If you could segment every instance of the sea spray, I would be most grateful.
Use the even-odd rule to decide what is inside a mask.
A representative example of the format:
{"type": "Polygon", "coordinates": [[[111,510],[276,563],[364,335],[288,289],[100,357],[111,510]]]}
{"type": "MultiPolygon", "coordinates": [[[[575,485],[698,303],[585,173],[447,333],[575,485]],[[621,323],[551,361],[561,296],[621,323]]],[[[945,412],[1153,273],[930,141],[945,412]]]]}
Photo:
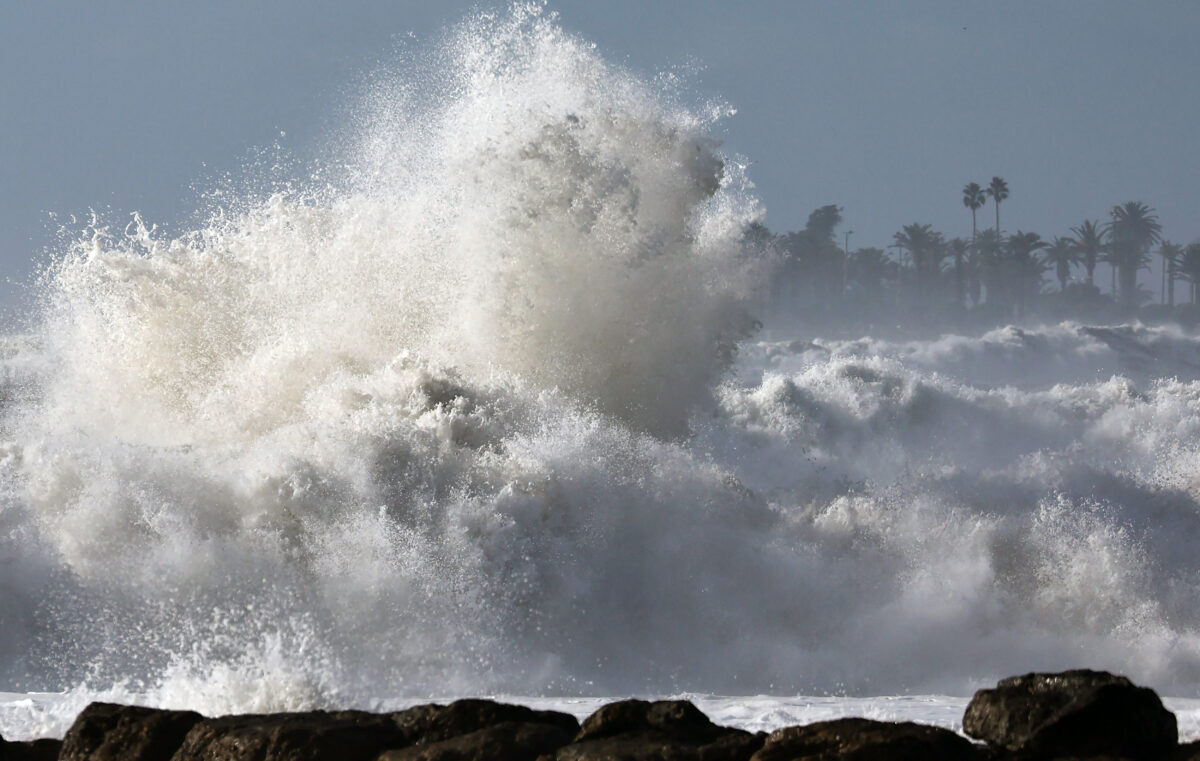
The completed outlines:
{"type": "MultiPolygon", "coordinates": [[[[298,182],[259,201],[249,197],[215,208],[204,227],[169,238],[135,215],[126,227],[96,218],[49,272],[37,345],[46,365],[9,409],[11,510],[27,516],[68,581],[42,604],[48,666],[57,679],[152,680],[195,652],[194,642],[302,636],[326,653],[301,665],[322,671],[313,680],[384,691],[554,684],[575,678],[575,667],[559,668],[557,649],[576,647],[539,621],[594,593],[618,510],[632,523],[661,498],[637,483],[654,477],[660,444],[634,432],[674,438],[686,433],[688,416],[706,401],[750,321],[740,309],[763,267],[763,254],[744,245],[743,230],[760,212],[739,169],[704,134],[712,115],[697,116],[602,58],[533,7],[517,6],[508,17],[470,19],[428,54],[439,70],[417,76],[424,90],[397,109],[395,80],[381,76],[351,121],[335,183],[298,182]],[[558,566],[569,558],[594,564],[575,573],[558,566]]],[[[215,666],[238,647],[207,649],[215,666]]],[[[603,608],[622,614],[617,587],[603,608]]],[[[571,656],[598,663],[603,652],[571,656]]]]}
{"type": "Polygon", "coordinates": [[[1198,383],[1187,374],[1196,338],[1168,329],[1129,328],[1119,335],[1069,326],[922,341],[744,343],[734,350],[750,321],[742,309],[769,262],[742,235],[760,212],[740,165],[706,137],[718,108],[691,108],[606,61],[534,7],[470,20],[399,72],[377,78],[337,144],[340,159],[265,194],[226,199],[194,231],[167,237],[145,221],[94,220],[51,270],[38,332],[7,355],[0,548],[3,676],[30,690],[63,688],[215,713],[487,693],[568,694],[942,691],[959,695],[1009,673],[1083,665],[1119,670],[1169,693],[1191,693],[1200,670],[1196,582],[1198,383]],[[1158,380],[1145,358],[1170,349],[1176,380],[1158,380]],[[1143,360],[1124,377],[1121,357],[1143,360]]]}

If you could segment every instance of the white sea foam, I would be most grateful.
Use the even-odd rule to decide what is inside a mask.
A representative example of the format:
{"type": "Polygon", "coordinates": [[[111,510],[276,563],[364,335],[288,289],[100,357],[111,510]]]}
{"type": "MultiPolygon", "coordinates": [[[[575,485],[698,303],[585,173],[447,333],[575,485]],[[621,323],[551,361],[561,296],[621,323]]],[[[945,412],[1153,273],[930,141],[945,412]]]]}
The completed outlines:
{"type": "Polygon", "coordinates": [[[694,108],[606,62],[534,7],[468,21],[403,72],[380,76],[349,123],[340,164],[278,193],[218,205],[196,231],[168,238],[142,222],[94,221],[46,277],[43,319],[33,336],[6,344],[0,514],[0,678],[17,690],[69,690],[57,710],[68,713],[94,695],[214,713],[361,705],[436,695],[821,694],[965,693],[1010,673],[1081,666],[1113,669],[1170,694],[1193,695],[1200,672],[1198,581],[1197,338],[1171,328],[1058,326],[920,341],[746,343],[728,370],[749,319],[741,310],[769,262],[741,237],[760,211],[738,164],[706,137],[716,108],[694,108]]]}

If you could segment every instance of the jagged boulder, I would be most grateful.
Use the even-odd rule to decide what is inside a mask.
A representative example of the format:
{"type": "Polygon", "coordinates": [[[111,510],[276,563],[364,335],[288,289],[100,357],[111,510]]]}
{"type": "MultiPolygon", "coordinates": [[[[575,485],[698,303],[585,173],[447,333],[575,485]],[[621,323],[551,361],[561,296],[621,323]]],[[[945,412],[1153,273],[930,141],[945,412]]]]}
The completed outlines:
{"type": "Polygon", "coordinates": [[[78,716],[66,734],[58,758],[64,761],[168,761],[182,744],[185,737],[194,725],[204,718],[199,714],[191,711],[173,711],[96,702],[87,706],[78,716]]]}
{"type": "Polygon", "coordinates": [[[359,711],[315,712],[231,716],[203,720],[192,728],[174,757],[174,761],[372,761],[385,751],[409,745],[408,737],[390,716],[359,711]]]}
{"type": "Polygon", "coordinates": [[[571,737],[579,731],[579,722],[572,715],[560,712],[536,710],[521,706],[480,699],[462,699],[446,705],[434,704],[422,705],[390,715],[395,724],[405,735],[409,744],[428,744],[442,741],[497,725],[510,723],[546,725],[557,728],[571,737]]]}
{"type": "Polygon", "coordinates": [[[615,759],[626,761],[669,759],[680,761],[746,761],[762,745],[765,735],[716,726],[689,701],[659,701],[625,700],[603,706],[584,721],[573,743],[560,749],[554,757],[558,761],[593,761],[615,759]]]}
{"type": "Polygon", "coordinates": [[[1125,677],[1091,670],[1074,670],[1058,673],[1033,673],[1001,680],[995,688],[978,691],[968,706],[964,718],[964,731],[970,736],[1032,758],[1081,757],[1106,755],[1137,759],[1158,758],[1173,750],[1177,743],[1176,716],[1165,709],[1156,693],[1150,689],[1136,686],[1125,677]]]}
{"type": "Polygon", "coordinates": [[[802,759],[833,761],[841,759],[857,761],[925,761],[930,758],[945,761],[969,761],[979,757],[977,747],[953,732],[946,729],[907,722],[888,722],[859,718],[845,718],[780,729],[769,735],[761,749],[752,757],[752,761],[798,761],[802,759]]]}
{"type": "Polygon", "coordinates": [[[559,726],[543,723],[506,722],[431,743],[413,745],[403,749],[388,751],[379,757],[379,761],[535,761],[540,757],[550,755],[563,746],[571,742],[574,734],[559,726]]]}

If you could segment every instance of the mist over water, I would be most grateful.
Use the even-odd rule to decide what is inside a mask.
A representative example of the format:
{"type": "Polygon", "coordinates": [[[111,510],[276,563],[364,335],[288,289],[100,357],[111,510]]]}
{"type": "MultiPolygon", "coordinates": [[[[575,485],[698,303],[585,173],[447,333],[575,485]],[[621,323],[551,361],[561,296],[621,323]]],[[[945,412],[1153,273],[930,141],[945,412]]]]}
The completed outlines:
{"type": "Polygon", "coordinates": [[[21,690],[66,689],[212,712],[360,705],[395,696],[848,692],[864,694],[934,691],[960,695],[1008,673],[1079,666],[1114,669],[1171,694],[1193,695],[1200,672],[1197,535],[1200,339],[1172,328],[1060,326],[923,340],[821,341],[819,325],[777,325],[750,337],[756,290],[770,275],[770,254],[748,247],[742,233],[762,212],[741,164],[708,137],[728,108],[688,102],[666,81],[647,82],[611,64],[536,8],[518,7],[506,16],[473,18],[375,84],[347,119],[336,160],[267,195],[224,198],[195,230],[169,238],[141,220],[95,220],[46,274],[39,328],[5,343],[3,441],[0,445],[0,679],[21,690]]]}

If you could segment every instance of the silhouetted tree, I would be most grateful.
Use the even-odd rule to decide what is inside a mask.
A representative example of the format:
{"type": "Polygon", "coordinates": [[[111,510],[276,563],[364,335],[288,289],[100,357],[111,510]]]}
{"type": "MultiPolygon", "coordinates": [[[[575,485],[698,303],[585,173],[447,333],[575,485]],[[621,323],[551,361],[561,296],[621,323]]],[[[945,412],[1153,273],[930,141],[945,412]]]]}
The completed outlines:
{"type": "Polygon", "coordinates": [[[967,276],[967,290],[971,300],[972,305],[977,306],[981,303],[982,293],[982,285],[981,268],[980,258],[973,244],[969,251],[966,270],[967,276]]]}
{"type": "Polygon", "coordinates": [[[1190,302],[1196,305],[1200,291],[1200,241],[1192,243],[1185,247],[1179,259],[1178,268],[1178,274],[1190,283],[1190,302]]]}
{"type": "Polygon", "coordinates": [[[810,215],[804,230],[787,234],[779,238],[784,265],[780,276],[789,280],[794,297],[811,306],[825,305],[841,297],[844,255],[835,240],[834,232],[841,219],[841,209],[835,205],[827,205],[813,211],[810,215]]]}
{"type": "Polygon", "coordinates": [[[940,259],[943,252],[944,240],[941,234],[932,230],[931,225],[914,223],[903,227],[902,231],[894,234],[895,243],[908,252],[912,260],[916,281],[916,295],[919,300],[924,300],[935,275],[939,270],[940,259]]]}
{"type": "Polygon", "coordinates": [[[895,281],[897,265],[887,255],[883,249],[872,247],[864,247],[853,252],[850,259],[850,272],[852,281],[863,299],[877,304],[881,301],[887,284],[895,281]]]}
{"type": "Polygon", "coordinates": [[[977,236],[977,210],[983,206],[986,202],[987,195],[982,187],[977,182],[971,182],[963,188],[963,204],[972,211],[972,243],[977,236]]]}
{"type": "Polygon", "coordinates": [[[1080,256],[1077,250],[1075,241],[1071,238],[1057,237],[1045,248],[1044,255],[1047,263],[1054,268],[1056,277],[1060,285],[1060,292],[1065,292],[1070,275],[1072,265],[1078,263],[1080,256]]]}
{"type": "Polygon", "coordinates": [[[819,241],[834,243],[834,232],[836,228],[842,221],[841,210],[839,206],[832,204],[818,208],[809,214],[805,230],[806,234],[819,241]]]}
{"type": "Polygon", "coordinates": [[[1006,239],[1006,267],[1009,286],[1018,315],[1023,316],[1025,312],[1025,307],[1029,300],[1040,292],[1045,265],[1035,254],[1047,245],[1037,233],[1029,233],[1018,231],[1006,239]]]}
{"type": "Polygon", "coordinates": [[[1162,260],[1162,281],[1163,287],[1159,302],[1174,307],[1174,282],[1179,258],[1183,251],[1183,247],[1179,244],[1163,239],[1159,247],[1159,254],[1162,260]]]}
{"type": "Polygon", "coordinates": [[[1009,189],[1005,180],[994,175],[987,190],[988,195],[992,197],[995,203],[996,217],[996,222],[995,231],[999,236],[1000,230],[1000,203],[1009,197],[1009,189]]]}
{"type": "Polygon", "coordinates": [[[1004,257],[1004,242],[995,230],[983,230],[978,236],[973,246],[973,252],[986,293],[986,301],[990,304],[1002,304],[1007,302],[1006,285],[1003,271],[1004,257]]]}
{"type": "Polygon", "coordinates": [[[971,244],[964,239],[955,237],[946,244],[946,248],[953,260],[955,287],[955,301],[960,306],[965,307],[966,299],[967,260],[971,244]]]}
{"type": "Polygon", "coordinates": [[[1086,220],[1079,226],[1071,229],[1075,236],[1075,246],[1082,259],[1082,263],[1085,268],[1088,286],[1094,285],[1094,271],[1097,264],[1105,250],[1105,234],[1098,222],[1086,220]]]}
{"type": "Polygon", "coordinates": [[[1128,306],[1138,306],[1137,271],[1149,266],[1149,249],[1161,239],[1161,226],[1151,208],[1139,201],[1131,201],[1112,209],[1112,221],[1109,227],[1109,255],[1116,268],[1120,285],[1119,294],[1121,302],[1128,306]]]}

